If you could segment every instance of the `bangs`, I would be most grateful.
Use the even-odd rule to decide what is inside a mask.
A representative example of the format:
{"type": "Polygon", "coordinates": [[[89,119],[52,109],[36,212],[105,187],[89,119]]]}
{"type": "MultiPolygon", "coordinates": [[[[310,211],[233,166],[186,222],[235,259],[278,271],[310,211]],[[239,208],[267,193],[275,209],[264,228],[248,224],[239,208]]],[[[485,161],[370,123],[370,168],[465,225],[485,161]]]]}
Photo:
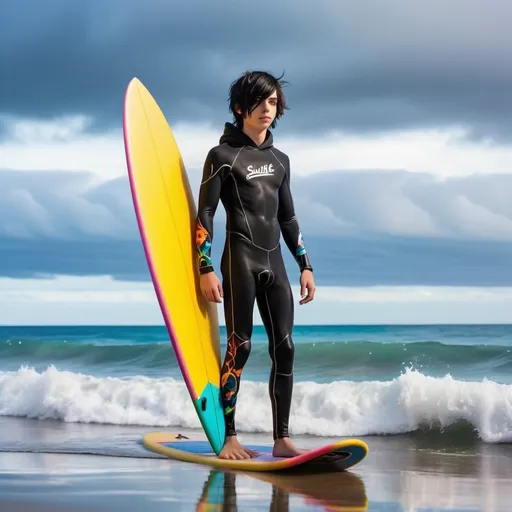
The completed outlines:
{"type": "Polygon", "coordinates": [[[243,127],[243,118],[250,113],[264,100],[270,96],[275,92],[277,97],[277,106],[276,117],[271,127],[274,128],[277,120],[284,114],[285,109],[288,109],[282,88],[287,82],[283,81],[282,77],[276,78],[267,72],[257,71],[245,73],[234,82],[232,84],[230,88],[229,102],[230,110],[233,115],[235,123],[238,127],[243,127]],[[241,111],[241,115],[236,112],[237,106],[241,111]]]}

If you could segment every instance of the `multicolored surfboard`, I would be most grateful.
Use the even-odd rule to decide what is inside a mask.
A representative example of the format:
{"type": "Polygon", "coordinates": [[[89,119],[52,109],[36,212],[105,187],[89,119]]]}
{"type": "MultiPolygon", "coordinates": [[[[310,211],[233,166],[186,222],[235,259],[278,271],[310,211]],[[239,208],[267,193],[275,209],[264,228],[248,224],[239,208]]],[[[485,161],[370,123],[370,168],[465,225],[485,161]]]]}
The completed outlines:
{"type": "Polygon", "coordinates": [[[197,271],[197,249],[195,241],[196,206],[180,153],[171,130],[159,106],[147,89],[138,79],[134,78],[129,84],[125,95],[123,128],[127,165],[135,212],[148,265],[156,294],[175,354],[187,388],[207,437],[214,451],[219,454],[224,441],[225,427],[219,389],[220,377],[220,346],[217,305],[203,299],[199,286],[199,277],[197,271]]]}
{"type": "Polygon", "coordinates": [[[207,440],[198,436],[191,439],[177,433],[159,432],[147,433],[143,438],[143,444],[150,450],[180,461],[202,464],[209,466],[236,469],[246,471],[276,471],[288,469],[299,466],[317,470],[325,469],[330,472],[337,470],[347,470],[365,458],[368,452],[368,446],[364,441],[357,439],[351,439],[341,440],[310,450],[303,454],[293,457],[273,457],[271,445],[243,445],[249,449],[255,450],[259,455],[250,459],[238,460],[227,460],[218,458],[211,448],[207,440]]]}

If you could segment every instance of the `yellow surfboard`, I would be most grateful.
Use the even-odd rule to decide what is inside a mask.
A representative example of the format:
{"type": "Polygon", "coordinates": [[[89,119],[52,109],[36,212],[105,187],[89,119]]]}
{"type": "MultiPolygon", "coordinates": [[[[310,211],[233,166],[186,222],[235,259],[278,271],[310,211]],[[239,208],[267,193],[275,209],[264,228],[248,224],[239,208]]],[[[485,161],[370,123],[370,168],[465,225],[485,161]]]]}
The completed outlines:
{"type": "Polygon", "coordinates": [[[127,87],[124,104],[123,127],[128,174],[137,221],[154,288],[176,357],[189,393],[207,437],[215,453],[219,453],[224,442],[225,430],[219,387],[220,381],[220,339],[216,304],[204,300],[200,292],[197,268],[198,255],[195,240],[195,224],[197,211],[184,165],[172,132],[159,106],[148,90],[137,78],[133,78],[127,87]]]}

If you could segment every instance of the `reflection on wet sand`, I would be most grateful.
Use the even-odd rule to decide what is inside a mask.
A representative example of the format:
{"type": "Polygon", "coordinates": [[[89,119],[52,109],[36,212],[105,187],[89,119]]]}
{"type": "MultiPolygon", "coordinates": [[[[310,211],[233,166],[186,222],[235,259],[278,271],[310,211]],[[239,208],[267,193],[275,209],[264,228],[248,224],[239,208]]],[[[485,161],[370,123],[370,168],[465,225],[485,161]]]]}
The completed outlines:
{"type": "Polygon", "coordinates": [[[290,506],[290,495],[303,496],[305,507],[321,507],[326,511],[353,512],[365,512],[368,506],[368,502],[363,481],[354,473],[300,474],[268,473],[247,473],[211,470],[204,484],[202,493],[196,507],[196,512],[234,512],[243,509],[238,509],[236,482],[241,475],[269,483],[272,487],[271,499],[268,508],[269,512],[286,512],[293,509],[290,506]]]}
{"type": "Polygon", "coordinates": [[[403,437],[368,439],[373,452],[355,471],[319,474],[265,473],[236,473],[211,471],[204,485],[196,511],[236,511],[254,507],[272,512],[294,510],[304,510],[390,512],[478,512],[503,512],[511,510],[509,505],[512,501],[512,445],[491,445],[480,443],[464,443],[447,447],[403,437]],[[269,487],[260,487],[255,482],[269,483],[269,487]]]}
{"type": "Polygon", "coordinates": [[[435,511],[465,512],[469,511],[502,512],[511,510],[512,492],[512,445],[493,445],[476,442],[453,443],[450,447],[437,443],[435,438],[421,441],[399,436],[395,438],[374,438],[368,441],[372,448],[372,456],[367,459],[361,474],[367,490],[371,511],[402,512],[435,511]]]}
{"type": "MultiPolygon", "coordinates": [[[[364,438],[370,448],[370,455],[353,469],[344,473],[333,473],[332,468],[320,475],[287,472],[267,474],[211,471],[209,467],[161,458],[145,457],[145,451],[137,444],[142,432],[138,427],[84,425],[0,417],[0,511],[7,510],[16,500],[20,506],[17,510],[58,510],[59,506],[69,511],[88,510],[114,510],[168,512],[173,510],[234,511],[259,510],[274,512],[281,511],[332,510],[382,512],[510,512],[512,500],[512,444],[485,444],[465,429],[461,435],[448,429],[399,436],[369,436],[364,438]],[[109,453],[128,455],[124,457],[90,455],[83,451],[102,452],[107,448],[109,453]],[[77,450],[80,454],[45,453],[57,450],[77,450]],[[115,445],[119,451],[110,452],[115,445]]],[[[304,447],[311,448],[326,440],[304,438],[297,441],[304,447]]],[[[266,437],[246,435],[246,443],[265,444],[266,437]]]]}

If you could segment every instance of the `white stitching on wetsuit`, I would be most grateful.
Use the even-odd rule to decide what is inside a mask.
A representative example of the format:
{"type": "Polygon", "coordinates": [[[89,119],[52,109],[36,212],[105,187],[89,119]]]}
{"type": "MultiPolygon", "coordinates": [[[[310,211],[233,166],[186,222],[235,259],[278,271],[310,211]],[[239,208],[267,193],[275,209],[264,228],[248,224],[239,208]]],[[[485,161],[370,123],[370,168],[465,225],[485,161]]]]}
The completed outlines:
{"type": "Polygon", "coordinates": [[[237,159],[241,152],[244,148],[246,146],[242,146],[234,158],[234,159],[231,165],[231,169],[233,167],[237,159]]]}
{"type": "Polygon", "coordinates": [[[270,286],[274,283],[275,279],[275,275],[271,268],[270,259],[270,251],[267,252],[268,267],[268,271],[271,278],[271,280],[269,284],[268,282],[268,286],[270,286]]]}
{"type": "Polygon", "coordinates": [[[235,231],[226,230],[228,234],[233,234],[241,236],[255,247],[264,251],[271,252],[275,250],[279,247],[280,243],[279,241],[273,248],[269,249],[259,246],[253,242],[242,233],[235,231]]]}
{"type": "Polygon", "coordinates": [[[246,146],[245,145],[240,148],[240,149],[234,159],[231,166],[230,174],[233,179],[235,186],[235,187],[242,211],[244,215],[246,222],[251,238],[251,244],[253,237],[252,232],[250,228],[249,222],[242,203],[237,184],[236,179],[232,171],[232,169],[238,157],[242,151],[246,146]]]}
{"type": "Polygon", "coordinates": [[[250,339],[245,339],[240,336],[236,331],[237,330],[233,330],[227,337],[227,339],[231,338],[233,335],[237,337],[239,340],[243,342],[242,344],[249,342],[250,342],[250,339]]]}
{"type": "Polygon", "coordinates": [[[232,324],[233,330],[235,330],[234,306],[233,284],[232,278],[231,249],[231,244],[230,237],[228,237],[228,242],[229,258],[228,263],[229,261],[229,273],[231,302],[232,324]]]}
{"type": "Polygon", "coordinates": [[[276,348],[280,346],[288,337],[289,339],[289,334],[287,334],[276,346],[276,348]]]}
{"type": "MultiPolygon", "coordinates": [[[[280,373],[281,372],[276,372],[277,375],[286,376],[293,376],[293,374],[294,360],[292,363],[292,372],[288,374],[280,373]]],[[[290,335],[288,333],[275,347],[276,350],[290,335]]]]}
{"type": "Polygon", "coordinates": [[[257,274],[258,281],[260,281],[260,278],[261,274],[266,273],[264,272],[269,272],[269,270],[265,269],[261,271],[257,274]]]}
{"type": "MultiPolygon", "coordinates": [[[[286,168],[272,150],[271,148],[270,151],[274,157],[285,170],[285,175],[284,179],[287,179],[288,177],[286,172],[286,168]]],[[[284,223],[285,224],[294,220],[298,220],[296,216],[293,217],[284,223]]],[[[293,207],[294,202],[292,197],[291,202],[293,207]]]]}
{"type": "Polygon", "coordinates": [[[229,339],[234,333],[238,338],[238,339],[243,341],[243,343],[251,341],[243,338],[237,334],[235,326],[234,302],[233,288],[232,271],[231,246],[231,242],[228,230],[228,244],[229,258],[228,262],[229,270],[230,290],[231,300],[231,311],[233,332],[227,337],[229,339]]]}
{"type": "Polygon", "coordinates": [[[235,187],[240,204],[242,211],[244,215],[251,238],[250,242],[254,244],[253,240],[253,236],[248,219],[240,196],[236,179],[233,174],[234,173],[231,173],[235,186],[235,187]]]}
{"type": "MultiPolygon", "coordinates": [[[[233,332],[239,339],[243,340],[235,331],[234,307],[233,292],[232,286],[231,259],[231,248],[230,239],[228,239],[229,266],[230,286],[232,317],[233,332]]],[[[235,156],[231,165],[225,164],[219,168],[216,172],[204,181],[203,183],[205,183],[214,176],[225,166],[230,168],[229,174],[233,175],[232,174],[232,170],[235,163],[244,146],[243,145],[235,156]]],[[[228,338],[232,335],[232,332],[228,338]]]]}
{"type": "Polygon", "coordinates": [[[276,380],[277,370],[277,364],[275,350],[275,340],[274,327],[270,308],[268,300],[268,295],[265,290],[265,295],[272,331],[273,356],[274,374],[273,378],[272,395],[273,400],[271,400],[274,420],[275,435],[278,436],[277,411],[277,403],[275,393],[276,380]]]}
{"type": "MultiPolygon", "coordinates": [[[[206,183],[215,176],[216,176],[223,167],[229,167],[231,171],[232,166],[228,164],[224,164],[218,168],[213,174],[211,173],[210,172],[210,176],[205,180],[201,182],[201,186],[202,185],[206,183]]],[[[212,169],[213,168],[213,164],[211,164],[212,169]]]]}
{"type": "MultiPolygon", "coordinates": [[[[233,161],[231,165],[229,164],[224,164],[217,169],[214,173],[210,172],[210,175],[206,180],[202,181],[200,185],[202,185],[206,183],[215,176],[217,175],[220,170],[224,167],[229,167],[230,171],[231,174],[232,170],[232,169],[239,155],[243,148],[244,147],[242,147],[235,156],[233,161]]],[[[213,168],[213,164],[211,164],[212,169],[213,168]]]]}
{"type": "Polygon", "coordinates": [[[282,167],[286,170],[285,166],[283,164],[275,154],[272,150],[273,149],[269,148],[270,151],[274,157],[282,167]]]}

